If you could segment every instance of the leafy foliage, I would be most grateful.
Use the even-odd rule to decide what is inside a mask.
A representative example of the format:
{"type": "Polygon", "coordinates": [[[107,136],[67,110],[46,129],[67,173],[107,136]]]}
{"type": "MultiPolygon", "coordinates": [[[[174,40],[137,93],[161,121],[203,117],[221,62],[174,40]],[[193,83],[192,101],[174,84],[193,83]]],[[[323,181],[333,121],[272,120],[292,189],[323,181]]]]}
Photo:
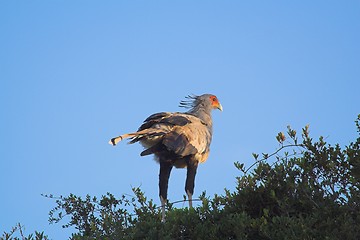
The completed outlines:
{"type": "Polygon", "coordinates": [[[0,240],[11,240],[9,239],[16,240],[46,240],[50,239],[43,233],[45,232],[37,232],[36,230],[34,234],[30,234],[27,236],[25,235],[24,230],[24,226],[19,223],[17,225],[12,228],[10,232],[4,232],[2,236],[0,236],[0,240]],[[20,237],[14,236],[17,232],[19,233],[20,237]]]}
{"type": "MultiPolygon", "coordinates": [[[[199,197],[202,203],[199,207],[178,209],[169,204],[165,223],[161,222],[160,208],[154,204],[153,200],[148,200],[139,188],[133,188],[134,197],[122,196],[119,200],[109,193],[99,198],[87,196],[83,199],[72,194],[67,197],[54,198],[57,205],[50,213],[49,222],[54,223],[69,220],[63,227],[75,227],[78,232],[72,235],[71,239],[342,239],[360,239],[360,137],[342,149],[338,144],[333,146],[326,143],[322,136],[316,142],[310,137],[308,125],[302,129],[301,141],[296,131],[288,127],[286,134],[281,132],[275,137],[281,146],[273,153],[269,154],[254,154],[255,163],[246,168],[244,164],[236,162],[234,166],[240,170],[235,191],[226,190],[223,194],[210,197],[204,193],[199,197]]],[[[360,135],[360,114],[356,121],[357,131],[360,135]]],[[[11,239],[7,234],[2,239],[11,239]]]]}

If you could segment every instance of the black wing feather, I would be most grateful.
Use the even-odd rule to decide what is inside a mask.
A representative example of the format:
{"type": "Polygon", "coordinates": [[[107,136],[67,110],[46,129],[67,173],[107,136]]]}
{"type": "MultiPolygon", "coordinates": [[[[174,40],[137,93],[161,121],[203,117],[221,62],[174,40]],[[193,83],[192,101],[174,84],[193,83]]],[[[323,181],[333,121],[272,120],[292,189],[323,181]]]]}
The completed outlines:
{"type": "Polygon", "coordinates": [[[183,116],[178,115],[169,113],[170,112],[160,112],[162,113],[157,113],[150,116],[146,119],[145,119],[143,124],[139,127],[138,131],[139,131],[150,128],[155,124],[159,124],[157,123],[164,124],[168,124],[172,125],[183,126],[190,123],[191,121],[187,118],[183,116]]]}
{"type": "Polygon", "coordinates": [[[168,134],[167,134],[163,140],[161,144],[165,145],[168,150],[171,151],[180,156],[184,156],[196,154],[198,152],[196,148],[192,145],[191,145],[186,137],[182,134],[180,134],[176,132],[172,132],[168,134]]]}
{"type": "Polygon", "coordinates": [[[159,122],[162,123],[167,123],[172,125],[183,126],[190,123],[191,121],[187,118],[183,116],[177,116],[176,115],[166,118],[163,119],[159,122]]]}
{"type": "Polygon", "coordinates": [[[165,117],[166,116],[172,115],[168,112],[159,112],[161,113],[156,113],[151,115],[143,121],[146,122],[148,122],[154,120],[160,119],[165,117]]]}

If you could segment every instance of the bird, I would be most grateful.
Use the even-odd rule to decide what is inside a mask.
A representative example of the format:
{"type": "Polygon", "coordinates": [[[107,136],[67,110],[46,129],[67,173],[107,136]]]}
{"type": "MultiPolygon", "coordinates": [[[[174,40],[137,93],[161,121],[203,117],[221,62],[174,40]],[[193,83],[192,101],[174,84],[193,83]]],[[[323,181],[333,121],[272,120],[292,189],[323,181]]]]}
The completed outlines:
{"type": "Polygon", "coordinates": [[[161,203],[162,221],[165,222],[165,206],[167,202],[168,188],[168,184],[171,171],[173,167],[178,168],[186,168],[187,170],[185,185],[185,191],[188,197],[189,208],[192,208],[192,197],[194,192],[195,182],[195,177],[199,163],[203,163],[208,159],[213,132],[212,110],[217,109],[223,112],[223,107],[216,96],[212,94],[205,94],[201,95],[188,95],[185,100],[181,101],[179,106],[189,109],[185,112],[161,112],[153,114],[146,118],[136,132],[124,134],[110,139],[109,144],[114,146],[124,139],[130,139],[129,144],[139,142],[146,149],[141,152],[140,156],[145,156],[153,154],[155,161],[159,163],[160,167],[159,176],[159,195],[161,203]]]}

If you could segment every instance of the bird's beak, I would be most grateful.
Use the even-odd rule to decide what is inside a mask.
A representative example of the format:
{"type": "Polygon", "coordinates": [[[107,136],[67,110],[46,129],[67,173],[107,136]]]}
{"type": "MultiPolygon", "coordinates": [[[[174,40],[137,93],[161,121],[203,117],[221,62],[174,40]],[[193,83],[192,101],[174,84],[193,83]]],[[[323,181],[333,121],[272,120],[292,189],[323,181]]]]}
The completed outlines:
{"type": "Polygon", "coordinates": [[[220,111],[223,111],[223,108],[221,104],[219,103],[217,107],[220,111]]]}

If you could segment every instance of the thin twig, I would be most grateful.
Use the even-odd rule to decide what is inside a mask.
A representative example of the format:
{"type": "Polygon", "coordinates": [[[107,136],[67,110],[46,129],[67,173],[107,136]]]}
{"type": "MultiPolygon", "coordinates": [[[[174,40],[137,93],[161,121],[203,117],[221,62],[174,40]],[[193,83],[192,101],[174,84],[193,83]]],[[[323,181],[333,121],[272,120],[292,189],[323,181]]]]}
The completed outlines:
{"type": "Polygon", "coordinates": [[[303,147],[304,149],[304,145],[302,144],[291,144],[283,146],[282,146],[277,150],[273,153],[264,158],[261,159],[256,161],[251,165],[244,171],[244,174],[247,174],[248,171],[257,164],[270,158],[275,155],[282,150],[286,148],[293,147],[303,147]]]}

